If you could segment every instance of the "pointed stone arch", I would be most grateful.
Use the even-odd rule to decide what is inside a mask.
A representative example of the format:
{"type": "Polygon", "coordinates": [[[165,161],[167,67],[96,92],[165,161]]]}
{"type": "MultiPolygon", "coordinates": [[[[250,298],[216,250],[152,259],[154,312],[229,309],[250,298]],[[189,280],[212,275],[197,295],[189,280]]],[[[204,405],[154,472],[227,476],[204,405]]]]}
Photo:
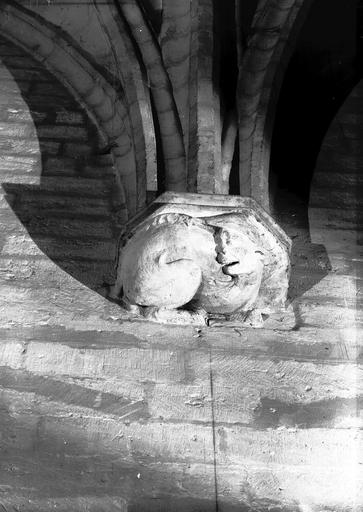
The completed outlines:
{"type": "Polygon", "coordinates": [[[296,44],[299,33],[313,0],[260,0],[252,22],[250,36],[247,41],[247,47],[241,57],[237,97],[238,101],[240,161],[239,165],[241,194],[251,196],[268,211],[269,209],[269,174],[270,148],[276,107],[285,71],[296,44]]]}
{"type": "Polygon", "coordinates": [[[100,72],[70,38],[64,34],[62,30],[45,20],[40,16],[22,7],[10,0],[0,3],[0,28],[4,37],[21,47],[37,60],[41,62],[73,95],[85,109],[97,127],[105,145],[113,146],[112,151],[116,173],[118,203],[121,214],[124,220],[136,213],[145,203],[146,189],[146,179],[137,179],[137,173],[145,173],[145,166],[137,166],[132,129],[128,112],[128,106],[122,102],[116,89],[100,72]]]}

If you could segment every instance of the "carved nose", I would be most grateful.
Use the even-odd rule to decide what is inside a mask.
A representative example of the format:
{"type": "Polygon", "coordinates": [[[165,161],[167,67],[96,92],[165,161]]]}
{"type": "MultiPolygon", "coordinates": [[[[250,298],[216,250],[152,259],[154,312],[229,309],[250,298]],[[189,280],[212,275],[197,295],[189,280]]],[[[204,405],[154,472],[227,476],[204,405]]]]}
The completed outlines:
{"type": "Polygon", "coordinates": [[[217,255],[216,259],[218,263],[222,264],[225,263],[225,254],[223,250],[218,250],[218,247],[217,249],[217,255]]]}

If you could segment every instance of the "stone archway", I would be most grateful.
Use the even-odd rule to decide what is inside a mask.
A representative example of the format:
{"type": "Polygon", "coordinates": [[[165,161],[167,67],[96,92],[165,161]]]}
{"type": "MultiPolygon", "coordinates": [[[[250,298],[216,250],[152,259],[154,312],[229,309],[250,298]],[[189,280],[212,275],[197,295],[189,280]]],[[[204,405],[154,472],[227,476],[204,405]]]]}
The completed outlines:
{"type": "Polygon", "coordinates": [[[101,74],[84,55],[71,40],[69,36],[65,37],[61,31],[38,15],[10,1],[0,4],[0,25],[3,36],[24,49],[35,59],[42,62],[62,84],[66,86],[87,111],[89,115],[96,125],[104,139],[105,146],[113,146],[112,151],[114,158],[118,188],[119,208],[123,212],[122,217],[125,221],[128,215],[133,215],[145,202],[145,179],[137,181],[136,174],[143,170],[136,167],[135,151],[132,138],[132,130],[126,106],[121,101],[115,89],[101,74]]]}
{"type": "Polygon", "coordinates": [[[294,48],[301,27],[312,2],[311,0],[285,0],[281,2],[261,0],[255,13],[250,32],[250,36],[246,42],[247,46],[240,57],[240,68],[238,88],[239,139],[240,157],[240,194],[251,196],[267,210],[269,210],[269,173],[270,145],[277,101],[285,70],[294,48]]]}
{"type": "Polygon", "coordinates": [[[355,277],[359,277],[359,239],[362,222],[361,202],[362,190],[362,162],[363,158],[362,143],[363,131],[362,127],[363,113],[363,79],[352,89],[331,123],[323,141],[312,179],[309,207],[309,216],[312,238],[319,243],[323,243],[327,247],[332,263],[342,267],[341,257],[337,262],[337,251],[340,247],[347,261],[346,265],[355,277]]]}

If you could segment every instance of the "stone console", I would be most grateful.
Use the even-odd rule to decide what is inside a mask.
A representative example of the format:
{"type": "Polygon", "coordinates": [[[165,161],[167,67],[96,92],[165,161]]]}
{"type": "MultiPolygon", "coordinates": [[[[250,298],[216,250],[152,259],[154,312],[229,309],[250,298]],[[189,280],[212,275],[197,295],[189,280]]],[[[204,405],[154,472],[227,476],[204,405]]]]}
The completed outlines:
{"type": "Polygon", "coordinates": [[[112,290],[112,297],[121,300],[124,307],[150,320],[169,323],[208,324],[212,319],[242,322],[254,326],[262,326],[264,320],[271,315],[285,310],[290,272],[289,254],[291,246],[290,240],[268,214],[253,199],[230,195],[179,194],[167,192],[159,197],[151,206],[145,218],[129,228],[122,237],[118,257],[116,282],[112,290]]]}

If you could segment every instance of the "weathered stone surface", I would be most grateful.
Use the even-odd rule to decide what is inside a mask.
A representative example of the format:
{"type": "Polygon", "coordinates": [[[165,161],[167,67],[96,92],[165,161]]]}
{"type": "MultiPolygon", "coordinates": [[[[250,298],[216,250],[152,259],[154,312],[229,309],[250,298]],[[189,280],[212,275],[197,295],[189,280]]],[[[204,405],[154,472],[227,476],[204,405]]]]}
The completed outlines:
{"type": "Polygon", "coordinates": [[[82,112],[74,112],[65,110],[61,110],[56,112],[56,123],[64,123],[73,125],[78,124],[82,124],[83,120],[83,116],[82,112]]]}
{"type": "Polygon", "coordinates": [[[88,136],[87,132],[83,127],[79,127],[64,125],[56,125],[58,126],[50,125],[43,125],[38,127],[38,136],[48,138],[59,140],[57,139],[63,139],[67,140],[70,139],[81,140],[86,141],[88,136]]]}
{"type": "Polygon", "coordinates": [[[123,300],[128,304],[147,309],[141,311],[155,320],[179,323],[191,321],[200,323],[210,315],[236,316],[240,319],[250,318],[253,311],[257,312],[257,323],[261,323],[261,313],[269,314],[285,307],[289,276],[289,240],[267,215],[261,213],[252,201],[228,197],[229,206],[222,205],[224,196],[219,196],[220,206],[205,205],[205,198],[214,201],[210,196],[200,196],[193,194],[165,194],[159,201],[169,203],[159,208],[139,225],[121,250],[117,279],[113,294],[119,295],[122,291],[123,300]],[[179,308],[200,314],[188,316],[186,312],[169,312],[179,308]]]}

